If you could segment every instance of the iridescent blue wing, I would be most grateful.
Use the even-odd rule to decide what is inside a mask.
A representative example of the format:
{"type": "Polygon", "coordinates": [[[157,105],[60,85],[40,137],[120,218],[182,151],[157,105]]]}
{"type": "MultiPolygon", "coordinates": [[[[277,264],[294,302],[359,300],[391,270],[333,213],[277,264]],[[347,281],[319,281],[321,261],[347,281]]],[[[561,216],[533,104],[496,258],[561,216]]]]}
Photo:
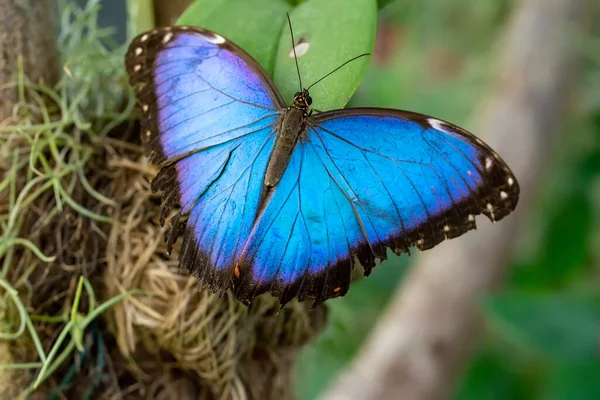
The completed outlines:
{"type": "Polygon", "coordinates": [[[163,205],[160,218],[162,223],[174,205],[179,204],[182,210],[172,219],[168,240],[169,249],[179,234],[186,228],[179,261],[208,288],[221,291],[230,287],[236,256],[247,239],[256,216],[265,171],[275,136],[274,125],[284,104],[279,94],[264,71],[248,54],[231,42],[212,32],[198,28],[186,27],[159,28],[141,35],[133,40],[126,56],[127,71],[140,103],[142,138],[152,160],[162,168],[152,183],[153,190],[162,191],[163,205]]]}
{"type": "Polygon", "coordinates": [[[308,120],[308,130],[300,140],[286,171],[254,228],[241,256],[239,268],[243,275],[237,286],[238,296],[251,298],[256,294],[269,291],[278,296],[283,304],[294,297],[314,297],[316,303],[345,294],[349,285],[355,257],[359,260],[368,275],[376,260],[386,259],[386,247],[398,254],[409,251],[411,245],[425,251],[447,238],[453,238],[475,228],[475,216],[482,213],[493,221],[500,220],[515,208],[519,193],[517,181],[503,160],[488,146],[479,139],[458,127],[423,115],[395,110],[373,109],[349,109],[322,113],[308,120]]]}

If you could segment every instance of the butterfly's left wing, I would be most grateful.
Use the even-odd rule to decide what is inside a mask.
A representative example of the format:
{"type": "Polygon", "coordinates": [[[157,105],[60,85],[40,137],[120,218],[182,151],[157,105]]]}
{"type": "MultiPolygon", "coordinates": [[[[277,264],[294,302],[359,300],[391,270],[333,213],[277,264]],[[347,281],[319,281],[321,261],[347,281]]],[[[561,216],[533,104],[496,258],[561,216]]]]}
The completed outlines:
{"type": "Polygon", "coordinates": [[[294,297],[314,297],[316,303],[344,294],[348,289],[355,256],[360,262],[368,275],[376,259],[386,259],[386,247],[399,254],[414,246],[422,250],[429,249],[447,238],[453,238],[475,228],[475,215],[484,214],[493,221],[500,220],[515,208],[519,193],[517,181],[503,160],[488,146],[479,139],[454,125],[423,115],[395,110],[373,109],[349,109],[322,113],[309,120],[307,131],[301,138],[286,171],[254,228],[241,257],[239,268],[243,275],[237,285],[236,293],[242,300],[267,291],[279,296],[282,304],[294,297]]]}
{"type": "Polygon", "coordinates": [[[257,211],[264,175],[276,135],[275,125],[285,104],[266,73],[247,53],[230,41],[215,33],[201,28],[181,26],[160,28],[140,35],[132,41],[126,56],[127,71],[140,103],[142,138],[152,160],[162,168],[152,183],[152,188],[163,193],[163,204],[160,218],[162,222],[175,204],[181,205],[181,212],[174,217],[168,239],[169,248],[185,227],[179,261],[207,287],[219,292],[230,287],[237,253],[251,230],[257,211]]]}

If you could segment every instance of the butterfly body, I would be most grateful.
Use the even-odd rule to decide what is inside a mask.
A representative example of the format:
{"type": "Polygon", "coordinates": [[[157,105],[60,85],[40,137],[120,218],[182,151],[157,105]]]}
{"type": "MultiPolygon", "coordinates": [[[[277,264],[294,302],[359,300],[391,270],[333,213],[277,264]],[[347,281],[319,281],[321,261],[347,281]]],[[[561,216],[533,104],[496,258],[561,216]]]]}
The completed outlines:
{"type": "Polygon", "coordinates": [[[285,110],[280,117],[279,125],[276,131],[278,132],[273,151],[269,160],[265,176],[265,185],[269,187],[275,186],[279,181],[288,164],[293,151],[298,141],[305,135],[306,129],[306,111],[300,108],[293,106],[285,110]]]}
{"type": "Polygon", "coordinates": [[[214,32],[194,27],[169,27],[145,33],[133,40],[126,57],[127,70],[140,103],[142,138],[151,160],[162,168],[151,184],[153,189],[162,193],[161,223],[177,205],[179,209],[171,218],[167,241],[169,250],[179,235],[183,235],[179,261],[207,288],[219,293],[232,288],[236,297],[246,304],[259,294],[270,292],[284,304],[294,298],[313,297],[315,304],[347,293],[356,260],[368,275],[378,260],[386,260],[386,248],[400,255],[414,246],[423,251],[475,228],[475,215],[482,214],[496,222],[516,208],[519,192],[518,182],[504,161],[484,142],[459,127],[425,115],[405,111],[374,108],[358,108],[310,113],[311,99],[307,89],[297,92],[289,108],[264,70],[242,49],[214,32]]]}

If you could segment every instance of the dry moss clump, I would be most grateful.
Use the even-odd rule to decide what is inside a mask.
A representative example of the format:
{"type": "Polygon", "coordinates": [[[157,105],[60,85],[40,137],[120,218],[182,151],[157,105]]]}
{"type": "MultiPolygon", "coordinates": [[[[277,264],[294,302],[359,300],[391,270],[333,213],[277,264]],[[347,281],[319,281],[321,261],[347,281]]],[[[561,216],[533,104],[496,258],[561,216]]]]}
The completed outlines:
{"type": "Polygon", "coordinates": [[[134,99],[126,84],[121,48],[109,52],[104,44],[109,32],[96,28],[97,1],[83,11],[64,1],[59,49],[63,58],[63,75],[55,87],[28,81],[22,74],[6,88],[17,90],[20,96],[9,119],[0,122],[0,323],[0,383],[11,398],[33,392],[56,398],[77,398],[119,395],[125,398],[189,398],[244,399],[292,398],[291,369],[297,351],[324,323],[323,307],[308,313],[308,305],[293,303],[280,312],[277,299],[261,296],[249,309],[241,305],[231,295],[220,296],[201,290],[197,282],[177,267],[177,249],[167,258],[163,241],[164,230],[157,222],[159,199],[151,194],[148,183],[157,171],[143,158],[133,114],[134,99]]]}
{"type": "MultiPolygon", "coordinates": [[[[278,299],[267,296],[260,297],[249,309],[242,305],[229,293],[221,297],[201,289],[197,280],[181,272],[177,262],[178,250],[177,246],[171,257],[167,257],[163,237],[165,229],[160,227],[157,220],[160,206],[158,199],[150,193],[148,177],[154,176],[156,170],[145,162],[138,147],[128,146],[127,155],[121,155],[116,147],[109,152],[113,155],[106,165],[115,175],[111,184],[111,197],[117,205],[110,216],[115,220],[108,237],[104,278],[108,299],[132,289],[143,289],[143,294],[126,298],[108,311],[111,329],[122,354],[135,362],[137,353],[143,353],[146,359],[150,358],[195,374],[203,384],[215,389],[216,393],[227,393],[226,398],[247,398],[248,389],[279,390],[281,395],[274,398],[287,398],[291,392],[289,377],[291,361],[298,348],[309,340],[323,321],[322,309],[308,313],[309,304],[293,303],[280,311],[278,299]],[[287,378],[278,380],[272,378],[282,372],[287,378]]],[[[250,398],[267,398],[262,396],[250,398]]]]}

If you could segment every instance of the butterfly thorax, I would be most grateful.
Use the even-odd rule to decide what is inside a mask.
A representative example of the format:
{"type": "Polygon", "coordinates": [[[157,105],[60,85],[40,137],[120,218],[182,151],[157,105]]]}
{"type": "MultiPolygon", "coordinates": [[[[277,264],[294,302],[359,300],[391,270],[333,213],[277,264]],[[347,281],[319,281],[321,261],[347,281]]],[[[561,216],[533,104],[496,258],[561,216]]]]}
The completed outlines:
{"type": "Polygon", "coordinates": [[[308,105],[305,101],[296,105],[299,96],[295,96],[294,104],[283,112],[277,123],[277,129],[278,135],[275,141],[275,145],[269,160],[265,176],[264,184],[269,187],[275,187],[283,175],[298,141],[305,137],[307,111],[308,105]]]}

